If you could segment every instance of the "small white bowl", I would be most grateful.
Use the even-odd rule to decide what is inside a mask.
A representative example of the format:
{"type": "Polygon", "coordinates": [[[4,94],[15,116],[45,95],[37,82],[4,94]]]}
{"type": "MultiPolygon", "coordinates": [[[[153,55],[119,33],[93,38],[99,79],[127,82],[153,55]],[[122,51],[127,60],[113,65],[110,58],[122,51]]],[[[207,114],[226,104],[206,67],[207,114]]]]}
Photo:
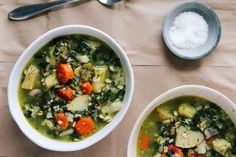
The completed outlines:
{"type": "Polygon", "coordinates": [[[110,133],[121,121],[125,115],[130,105],[133,94],[134,82],[133,71],[130,63],[127,56],[124,51],[118,43],[113,39],[109,36],[103,32],[97,29],[88,26],[76,25],[69,25],[54,29],[44,34],[34,41],[23,53],[17,61],[11,73],[8,86],[8,101],[11,115],[23,133],[32,141],[39,146],[49,150],[58,151],[75,151],[83,149],[88,147],[94,144],[102,139],[110,133]],[[88,35],[93,36],[103,41],[112,48],[120,59],[123,67],[125,71],[126,81],[126,92],[124,98],[123,104],[121,109],[116,115],[112,121],[102,129],[93,135],[79,142],[65,142],[51,139],[43,135],[32,127],[28,122],[23,113],[19,102],[18,95],[18,91],[19,81],[21,77],[23,70],[25,66],[31,58],[38,50],[49,42],[53,39],[60,36],[68,35],[70,34],[84,34],[88,35]]]}
{"type": "Polygon", "coordinates": [[[154,99],[145,109],[141,114],[135,124],[131,133],[130,139],[129,140],[127,153],[127,157],[137,157],[137,153],[136,155],[137,149],[137,140],[139,131],[142,124],[145,119],[156,107],[165,102],[176,97],[189,95],[192,96],[197,96],[202,97],[214,103],[220,107],[228,114],[232,121],[236,124],[236,113],[235,115],[236,109],[236,105],[229,99],[221,93],[220,92],[210,88],[202,86],[196,85],[187,85],[185,86],[181,86],[170,90],[162,94],[154,99]]]}
{"type": "Polygon", "coordinates": [[[217,15],[212,8],[208,5],[195,1],[189,1],[175,7],[168,13],[164,19],[162,31],[163,38],[166,45],[172,53],[179,57],[184,59],[193,60],[200,59],[210,54],[216,47],[217,46],[221,36],[221,26],[220,21],[217,15]],[[187,11],[191,11],[200,14],[204,19],[207,22],[209,31],[208,32],[208,38],[206,42],[203,46],[197,48],[187,49],[182,49],[175,47],[175,46],[171,41],[169,35],[169,31],[172,26],[175,19],[180,13],[186,12],[187,11]]]}

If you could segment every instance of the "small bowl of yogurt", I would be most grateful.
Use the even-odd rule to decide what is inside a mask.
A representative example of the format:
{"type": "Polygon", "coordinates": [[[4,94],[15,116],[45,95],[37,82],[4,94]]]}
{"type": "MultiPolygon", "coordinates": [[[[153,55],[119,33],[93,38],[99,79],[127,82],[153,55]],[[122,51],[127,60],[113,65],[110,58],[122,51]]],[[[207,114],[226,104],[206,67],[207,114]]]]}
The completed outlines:
{"type": "Polygon", "coordinates": [[[193,1],[187,2],[179,5],[170,11],[164,19],[162,32],[164,41],[166,45],[170,50],[173,53],[177,56],[184,59],[194,60],[202,58],[208,55],[215,49],[219,42],[221,34],[221,26],[220,21],[217,15],[211,7],[205,4],[193,1]]]}

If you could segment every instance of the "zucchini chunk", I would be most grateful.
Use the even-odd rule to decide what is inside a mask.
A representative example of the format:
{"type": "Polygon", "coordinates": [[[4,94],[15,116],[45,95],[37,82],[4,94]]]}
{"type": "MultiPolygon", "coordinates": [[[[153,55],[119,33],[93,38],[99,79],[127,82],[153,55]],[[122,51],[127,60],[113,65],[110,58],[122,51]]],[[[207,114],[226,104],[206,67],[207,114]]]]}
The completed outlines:
{"type": "Polygon", "coordinates": [[[24,89],[30,90],[34,88],[35,84],[35,82],[39,74],[39,69],[34,65],[30,65],[30,66],[27,70],[26,75],[23,82],[21,87],[24,89]]]}
{"type": "Polygon", "coordinates": [[[224,156],[225,156],[225,154],[229,147],[230,149],[231,145],[231,144],[225,140],[223,139],[218,139],[220,138],[216,139],[215,139],[212,141],[213,149],[217,152],[224,156]]]}
{"type": "Polygon", "coordinates": [[[90,96],[86,95],[81,95],[79,96],[78,96],[74,99],[67,105],[67,109],[70,111],[74,111],[72,112],[79,111],[83,111],[88,108],[90,96]]]}
{"type": "Polygon", "coordinates": [[[94,71],[95,75],[92,82],[93,90],[96,93],[100,93],[105,84],[105,81],[107,77],[108,67],[106,66],[96,66],[95,68],[94,66],[94,71]]]}
{"type": "Polygon", "coordinates": [[[167,120],[176,118],[174,116],[174,115],[171,114],[171,110],[169,106],[164,105],[160,105],[160,106],[156,108],[156,112],[158,117],[162,120],[167,120]]]}
{"type": "Polygon", "coordinates": [[[176,131],[176,137],[175,144],[177,147],[186,148],[191,148],[196,146],[201,143],[204,139],[204,134],[199,131],[193,131],[183,126],[179,126],[176,131]]]}
{"type": "Polygon", "coordinates": [[[191,118],[196,114],[197,110],[192,106],[190,104],[184,103],[185,104],[180,104],[179,109],[178,107],[178,112],[179,114],[188,118],[191,118]]]}

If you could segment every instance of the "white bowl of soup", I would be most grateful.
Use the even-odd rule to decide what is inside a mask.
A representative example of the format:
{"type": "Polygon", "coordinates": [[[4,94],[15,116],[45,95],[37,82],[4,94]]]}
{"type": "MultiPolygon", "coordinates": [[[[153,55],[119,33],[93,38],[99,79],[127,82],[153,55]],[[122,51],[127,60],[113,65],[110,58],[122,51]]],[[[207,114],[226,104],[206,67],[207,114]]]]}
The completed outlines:
{"type": "Polygon", "coordinates": [[[55,151],[77,151],[89,147],[105,137],[119,124],[125,115],[130,105],[133,93],[134,80],[132,68],[127,56],[124,51],[118,43],[108,35],[101,31],[92,27],[80,25],[69,25],[56,28],[44,34],[35,40],[22,54],[14,66],[10,76],[8,88],[8,100],[11,115],[23,133],[33,142],[43,148],[55,151]]]}
{"type": "Polygon", "coordinates": [[[221,93],[213,89],[207,87],[195,85],[188,85],[182,86],[170,90],[162,94],[153,100],[143,111],[136,122],[131,134],[128,145],[127,157],[158,157],[175,156],[182,157],[186,156],[190,157],[213,156],[211,157],[220,156],[235,156],[236,152],[235,148],[236,142],[236,126],[235,128],[236,120],[236,107],[233,102],[221,93]]]}

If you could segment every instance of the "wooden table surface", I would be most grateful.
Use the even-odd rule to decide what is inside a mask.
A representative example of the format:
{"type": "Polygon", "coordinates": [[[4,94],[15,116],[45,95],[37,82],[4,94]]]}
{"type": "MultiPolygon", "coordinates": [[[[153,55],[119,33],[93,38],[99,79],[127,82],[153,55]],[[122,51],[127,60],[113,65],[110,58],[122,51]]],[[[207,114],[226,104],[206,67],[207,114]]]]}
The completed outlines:
{"type": "Polygon", "coordinates": [[[0,0],[0,156],[4,156],[11,157],[15,156],[20,157],[34,156],[55,157],[64,156],[68,157],[72,156],[83,157],[125,157],[129,135],[134,124],[138,116],[149,102],[154,98],[165,91],[174,87],[187,84],[196,84],[208,86],[218,90],[236,102],[236,0],[206,0],[202,2],[209,4],[216,12],[221,20],[222,32],[220,43],[214,52],[206,58],[196,61],[186,61],[178,58],[170,53],[164,46],[161,35],[162,24],[163,18],[170,9],[183,1],[171,0],[128,0],[110,8],[102,6],[95,0],[57,10],[30,20],[18,22],[12,22],[7,19],[7,13],[17,7],[26,4],[32,4],[38,2],[47,2],[47,0],[0,0]],[[33,143],[26,137],[21,132],[9,113],[7,98],[7,88],[8,80],[11,70],[19,56],[23,53],[24,49],[38,37],[52,28],[68,24],[80,24],[93,26],[107,33],[120,43],[128,55],[133,67],[135,78],[135,88],[134,95],[130,109],[121,123],[115,130],[104,139],[91,147],[81,151],[66,153],[52,152],[39,147],[33,143]]]}

